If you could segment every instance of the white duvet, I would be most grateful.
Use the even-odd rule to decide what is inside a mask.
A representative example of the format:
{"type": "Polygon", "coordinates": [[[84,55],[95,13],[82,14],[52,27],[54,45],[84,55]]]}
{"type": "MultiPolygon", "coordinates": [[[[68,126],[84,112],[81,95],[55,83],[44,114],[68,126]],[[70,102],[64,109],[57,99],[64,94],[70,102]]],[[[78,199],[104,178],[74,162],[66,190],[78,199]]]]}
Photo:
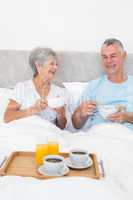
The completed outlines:
{"type": "Polygon", "coordinates": [[[50,200],[52,199],[57,200],[61,199],[64,200],[73,199],[80,200],[78,199],[109,200],[132,200],[133,196],[133,186],[132,182],[133,178],[133,131],[130,130],[119,124],[106,124],[98,125],[92,128],[87,132],[70,133],[67,131],[62,131],[50,123],[35,116],[15,121],[8,124],[0,124],[0,156],[7,154],[15,150],[27,150],[34,151],[36,144],[44,141],[48,135],[56,135],[59,142],[61,151],[66,152],[72,148],[79,147],[86,148],[89,152],[93,152],[97,154],[98,158],[103,160],[105,171],[105,177],[99,180],[95,180],[90,178],[74,177],[71,178],[65,177],[47,180],[40,180],[30,177],[8,176],[0,177],[0,199],[5,200],[24,200],[33,199],[31,200],[40,199],[50,200]]]}

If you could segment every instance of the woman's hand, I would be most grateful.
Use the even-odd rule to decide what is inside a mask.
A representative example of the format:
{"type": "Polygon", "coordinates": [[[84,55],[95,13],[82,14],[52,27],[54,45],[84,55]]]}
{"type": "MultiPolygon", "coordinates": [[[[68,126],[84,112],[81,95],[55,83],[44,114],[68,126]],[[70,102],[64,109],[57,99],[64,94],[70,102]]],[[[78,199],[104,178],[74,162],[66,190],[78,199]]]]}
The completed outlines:
{"type": "Polygon", "coordinates": [[[38,99],[40,100],[37,100],[34,106],[32,107],[35,113],[33,114],[41,112],[42,110],[46,109],[46,108],[48,105],[47,100],[42,99],[38,99]]]}

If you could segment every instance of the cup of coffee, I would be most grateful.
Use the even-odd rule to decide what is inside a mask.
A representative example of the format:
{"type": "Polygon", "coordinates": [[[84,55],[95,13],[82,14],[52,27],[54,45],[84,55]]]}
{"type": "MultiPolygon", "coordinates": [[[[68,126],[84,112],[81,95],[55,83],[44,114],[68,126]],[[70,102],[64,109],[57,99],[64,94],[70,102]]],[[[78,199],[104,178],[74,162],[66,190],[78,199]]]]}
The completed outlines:
{"type": "Polygon", "coordinates": [[[77,166],[81,166],[84,165],[90,161],[90,157],[89,156],[88,151],[81,149],[74,149],[72,150],[71,150],[69,154],[69,158],[72,164],[77,166]]]}
{"type": "Polygon", "coordinates": [[[64,168],[65,162],[63,157],[58,155],[51,155],[44,157],[43,161],[45,170],[46,171],[50,174],[56,174],[61,172],[64,168]]]}

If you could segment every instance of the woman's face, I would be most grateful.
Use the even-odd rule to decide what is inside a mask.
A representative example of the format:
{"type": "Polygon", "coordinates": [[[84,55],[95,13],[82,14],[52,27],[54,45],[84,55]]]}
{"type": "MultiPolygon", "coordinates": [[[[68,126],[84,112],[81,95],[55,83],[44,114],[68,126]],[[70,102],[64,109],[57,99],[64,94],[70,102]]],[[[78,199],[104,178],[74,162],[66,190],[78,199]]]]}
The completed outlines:
{"type": "Polygon", "coordinates": [[[51,82],[52,78],[53,79],[58,68],[57,59],[55,57],[51,56],[49,56],[46,62],[41,67],[37,68],[39,76],[40,76],[43,82],[51,82]]]}

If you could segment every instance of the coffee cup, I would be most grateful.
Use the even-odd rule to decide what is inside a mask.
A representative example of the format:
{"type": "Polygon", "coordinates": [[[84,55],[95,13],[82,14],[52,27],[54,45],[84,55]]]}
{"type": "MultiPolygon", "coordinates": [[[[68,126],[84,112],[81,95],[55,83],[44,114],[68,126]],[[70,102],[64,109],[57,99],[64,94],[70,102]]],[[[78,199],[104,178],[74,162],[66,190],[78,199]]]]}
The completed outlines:
{"type": "Polygon", "coordinates": [[[118,106],[112,105],[100,105],[99,107],[98,105],[98,110],[101,116],[105,119],[110,115],[116,113],[118,110],[119,109],[118,106]]]}
{"type": "Polygon", "coordinates": [[[51,108],[56,108],[63,107],[65,105],[65,101],[63,97],[52,97],[54,98],[49,98],[47,99],[48,103],[48,106],[51,108]]]}
{"type": "Polygon", "coordinates": [[[44,157],[43,161],[44,165],[44,167],[45,171],[49,173],[50,174],[54,174],[61,173],[64,168],[65,162],[63,157],[58,155],[51,155],[44,157]]]}
{"type": "Polygon", "coordinates": [[[74,149],[72,150],[71,150],[69,154],[69,158],[72,164],[77,166],[81,166],[84,165],[90,161],[90,157],[89,156],[88,151],[81,149],[74,149]]]}

